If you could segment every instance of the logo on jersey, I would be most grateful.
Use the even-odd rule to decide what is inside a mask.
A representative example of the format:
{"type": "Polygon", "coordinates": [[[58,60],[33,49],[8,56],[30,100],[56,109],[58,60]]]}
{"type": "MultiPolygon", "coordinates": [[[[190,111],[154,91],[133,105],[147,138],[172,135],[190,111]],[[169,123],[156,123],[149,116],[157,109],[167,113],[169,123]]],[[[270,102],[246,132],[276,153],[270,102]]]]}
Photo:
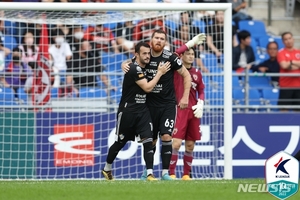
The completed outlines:
{"type": "Polygon", "coordinates": [[[139,73],[140,72],[142,71],[141,67],[137,66],[136,69],[139,73]]]}
{"type": "Polygon", "coordinates": [[[176,135],[176,134],[178,131],[177,127],[176,129],[175,127],[173,130],[173,133],[171,134],[175,135],[176,135]]]}
{"type": "Polygon", "coordinates": [[[194,81],[195,80],[199,79],[197,78],[199,77],[195,74],[193,74],[194,81]]]}
{"type": "Polygon", "coordinates": [[[182,65],[182,61],[179,59],[177,59],[177,63],[178,65],[182,65]]]}
{"type": "Polygon", "coordinates": [[[298,53],[295,55],[297,59],[300,59],[300,54],[298,53]]]}

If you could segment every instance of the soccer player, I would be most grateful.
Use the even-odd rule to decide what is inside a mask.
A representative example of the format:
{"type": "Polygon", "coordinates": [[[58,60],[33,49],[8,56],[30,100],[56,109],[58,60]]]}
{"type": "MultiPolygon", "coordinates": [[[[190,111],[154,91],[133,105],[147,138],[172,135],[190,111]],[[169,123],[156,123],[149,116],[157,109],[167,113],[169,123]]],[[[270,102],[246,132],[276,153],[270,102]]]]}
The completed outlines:
{"type": "MultiPolygon", "coordinates": [[[[150,43],[151,45],[151,56],[150,63],[146,65],[146,73],[148,80],[152,80],[157,72],[156,68],[160,62],[171,62],[171,70],[162,77],[152,91],[147,95],[147,105],[150,111],[152,122],[153,120],[153,151],[155,152],[156,143],[159,134],[162,144],[161,151],[162,169],[161,180],[173,180],[169,175],[169,168],[172,152],[172,134],[175,122],[177,103],[174,90],[174,71],[177,71],[183,78],[183,83],[184,91],[182,97],[179,98],[178,103],[178,107],[181,109],[185,109],[188,105],[188,101],[191,84],[191,77],[185,67],[182,67],[182,63],[177,54],[164,49],[167,41],[167,34],[162,30],[155,30],[152,35],[150,43]]],[[[199,34],[180,48],[179,48],[178,52],[183,52],[189,48],[193,47],[195,45],[203,43],[205,36],[204,34],[199,34]]],[[[146,169],[141,178],[142,180],[146,180],[147,176],[146,169]]],[[[126,64],[125,61],[122,65],[123,71],[127,72],[126,64]]]]}
{"type": "Polygon", "coordinates": [[[146,93],[150,92],[154,88],[158,81],[166,72],[170,70],[170,65],[169,61],[164,64],[160,63],[156,68],[157,72],[155,76],[152,80],[148,82],[145,75],[145,66],[150,60],[150,48],[149,44],[140,41],[135,48],[135,54],[136,58],[135,63],[131,63],[129,71],[125,74],[122,89],[122,95],[118,109],[116,133],[116,140],[109,150],[105,166],[102,173],[107,180],[113,180],[112,169],[112,164],[119,152],[125,145],[129,141],[134,141],[136,137],[141,139],[137,142],[143,143],[144,151],[144,158],[147,170],[147,180],[157,180],[153,175],[153,153],[152,144],[153,140],[152,123],[149,111],[146,105],[146,93]]]}
{"type": "MultiPolygon", "coordinates": [[[[183,140],[185,140],[185,152],[183,158],[184,165],[183,172],[182,180],[191,180],[189,173],[190,172],[193,159],[193,152],[195,141],[201,139],[200,122],[199,118],[202,118],[203,113],[204,97],[204,84],[202,80],[202,75],[200,71],[192,66],[194,62],[195,58],[195,50],[192,48],[183,53],[181,58],[184,66],[186,67],[189,72],[192,79],[192,86],[190,91],[188,107],[184,110],[180,109],[177,110],[176,121],[175,127],[173,133],[172,154],[169,171],[171,177],[175,179],[176,175],[175,170],[178,158],[178,152],[181,146],[183,140]]],[[[180,99],[184,91],[182,85],[183,79],[178,73],[174,73],[174,81],[176,81],[175,90],[176,98],[180,99]]]]}

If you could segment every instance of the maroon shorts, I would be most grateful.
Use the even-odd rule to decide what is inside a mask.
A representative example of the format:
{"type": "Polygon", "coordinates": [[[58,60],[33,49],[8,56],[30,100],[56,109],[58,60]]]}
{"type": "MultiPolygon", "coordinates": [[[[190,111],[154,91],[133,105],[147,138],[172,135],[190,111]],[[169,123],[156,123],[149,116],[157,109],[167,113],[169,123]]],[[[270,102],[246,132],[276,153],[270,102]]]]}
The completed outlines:
{"type": "Polygon", "coordinates": [[[192,109],[188,109],[180,110],[182,109],[177,109],[176,121],[175,126],[172,137],[175,138],[185,140],[195,141],[201,139],[200,121],[201,120],[195,117],[194,116],[193,111],[192,109]]]}

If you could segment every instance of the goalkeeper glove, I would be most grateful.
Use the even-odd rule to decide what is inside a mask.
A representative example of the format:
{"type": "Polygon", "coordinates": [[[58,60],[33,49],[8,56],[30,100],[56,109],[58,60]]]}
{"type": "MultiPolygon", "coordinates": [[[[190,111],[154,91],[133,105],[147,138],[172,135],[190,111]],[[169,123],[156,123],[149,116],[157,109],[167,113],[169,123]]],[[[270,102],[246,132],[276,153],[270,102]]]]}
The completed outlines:
{"type": "Polygon", "coordinates": [[[198,101],[196,105],[192,106],[192,108],[194,111],[194,116],[197,118],[202,118],[203,114],[203,111],[204,101],[200,99],[198,99],[198,101]]]}
{"type": "Polygon", "coordinates": [[[203,33],[199,34],[193,37],[192,40],[188,41],[185,45],[189,48],[191,48],[195,46],[195,45],[199,45],[203,43],[205,41],[206,37],[207,36],[203,33]]]}

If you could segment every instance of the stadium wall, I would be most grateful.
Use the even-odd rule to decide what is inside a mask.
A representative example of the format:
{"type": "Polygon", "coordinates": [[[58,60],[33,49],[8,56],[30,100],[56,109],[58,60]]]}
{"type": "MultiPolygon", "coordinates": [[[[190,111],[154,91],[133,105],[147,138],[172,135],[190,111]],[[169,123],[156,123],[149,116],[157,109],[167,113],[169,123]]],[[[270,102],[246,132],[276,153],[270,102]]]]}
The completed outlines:
{"type": "MultiPolygon", "coordinates": [[[[54,113],[2,113],[0,117],[1,127],[0,139],[2,137],[0,159],[1,172],[0,178],[6,179],[25,178],[49,179],[56,178],[100,178],[99,170],[103,167],[107,153],[107,147],[114,142],[115,113],[54,113]],[[53,146],[66,142],[61,146],[53,146]],[[87,143],[82,144],[83,140],[87,143]]],[[[233,178],[253,178],[264,177],[265,173],[264,165],[266,160],[279,151],[284,150],[290,154],[300,149],[299,139],[300,135],[300,114],[293,113],[255,114],[233,114],[233,178]]],[[[222,132],[223,126],[219,125],[223,120],[223,116],[216,117],[211,113],[206,113],[205,118],[213,117],[215,124],[202,124],[202,141],[196,143],[193,173],[204,173],[214,166],[223,167],[223,136],[222,132]],[[211,142],[211,137],[216,141],[216,136],[218,142],[211,142]],[[214,158],[208,160],[204,157],[214,158]]],[[[142,152],[140,144],[132,143],[125,147],[114,164],[116,171],[114,171],[115,176],[127,177],[121,174],[128,174],[133,178],[138,178],[144,167],[142,159],[142,152]]],[[[159,158],[156,153],[155,169],[159,168],[159,158]]]]}

